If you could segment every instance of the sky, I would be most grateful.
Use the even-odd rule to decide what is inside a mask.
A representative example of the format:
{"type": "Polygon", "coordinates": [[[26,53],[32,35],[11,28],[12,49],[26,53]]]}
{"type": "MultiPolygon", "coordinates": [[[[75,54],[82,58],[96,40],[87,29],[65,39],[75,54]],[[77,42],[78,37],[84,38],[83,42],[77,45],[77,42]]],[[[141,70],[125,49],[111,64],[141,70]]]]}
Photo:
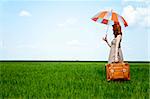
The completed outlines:
{"type": "MultiPolygon", "coordinates": [[[[93,21],[90,19],[97,13],[105,10],[109,11],[112,9],[119,14],[123,16],[128,23],[128,27],[122,27],[123,37],[121,44],[122,49],[125,62],[126,61],[150,61],[150,56],[149,52],[150,48],[149,32],[150,28],[150,5],[149,7],[150,2],[147,0],[1,0],[0,3],[0,60],[70,60],[93,61],[107,61],[110,49],[102,39],[105,35],[107,26],[93,21]]],[[[108,39],[110,43],[113,38],[112,29],[113,27],[109,26],[108,35],[108,39]]]]}

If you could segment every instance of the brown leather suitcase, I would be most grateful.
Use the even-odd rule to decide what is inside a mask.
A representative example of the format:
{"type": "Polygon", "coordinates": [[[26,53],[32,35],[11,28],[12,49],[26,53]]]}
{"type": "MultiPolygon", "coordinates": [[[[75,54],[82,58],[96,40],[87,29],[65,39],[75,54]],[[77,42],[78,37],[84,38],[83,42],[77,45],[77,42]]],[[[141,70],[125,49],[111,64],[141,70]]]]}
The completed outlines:
{"type": "Polygon", "coordinates": [[[114,80],[130,80],[130,71],[129,64],[127,63],[112,63],[110,64],[106,64],[106,73],[107,81],[114,80]]]}

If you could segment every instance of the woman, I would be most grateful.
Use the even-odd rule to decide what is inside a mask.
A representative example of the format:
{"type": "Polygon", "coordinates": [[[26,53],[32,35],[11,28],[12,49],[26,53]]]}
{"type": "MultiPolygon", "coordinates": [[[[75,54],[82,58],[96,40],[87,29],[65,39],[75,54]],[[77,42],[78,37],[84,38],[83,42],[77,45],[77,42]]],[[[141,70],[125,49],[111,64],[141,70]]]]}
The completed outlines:
{"type": "Polygon", "coordinates": [[[123,62],[123,57],[121,48],[121,44],[122,36],[121,27],[119,23],[117,22],[115,22],[113,26],[112,24],[113,28],[113,30],[114,38],[111,43],[110,45],[109,42],[107,40],[107,34],[103,39],[108,45],[111,49],[110,48],[109,60],[108,58],[108,63],[119,62],[123,62]]]}

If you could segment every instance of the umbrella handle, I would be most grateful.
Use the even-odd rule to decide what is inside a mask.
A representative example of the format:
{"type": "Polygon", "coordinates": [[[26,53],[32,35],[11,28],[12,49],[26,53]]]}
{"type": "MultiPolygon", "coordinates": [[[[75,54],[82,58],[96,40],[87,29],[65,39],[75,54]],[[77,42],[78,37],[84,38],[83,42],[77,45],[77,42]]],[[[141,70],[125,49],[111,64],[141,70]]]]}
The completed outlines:
{"type": "Polygon", "coordinates": [[[109,25],[108,24],[106,31],[106,36],[108,33],[109,25]]]}
{"type": "MultiPolygon", "coordinates": [[[[106,36],[108,34],[109,24],[108,25],[106,31],[106,36]]],[[[113,10],[114,9],[111,9],[111,14],[113,10]]]]}

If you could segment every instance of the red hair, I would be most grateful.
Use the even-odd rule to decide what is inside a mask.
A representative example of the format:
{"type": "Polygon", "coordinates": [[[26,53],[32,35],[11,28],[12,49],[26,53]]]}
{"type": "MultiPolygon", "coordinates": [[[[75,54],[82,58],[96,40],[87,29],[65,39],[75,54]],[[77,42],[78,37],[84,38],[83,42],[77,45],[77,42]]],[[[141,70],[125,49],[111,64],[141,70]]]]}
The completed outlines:
{"type": "Polygon", "coordinates": [[[121,27],[119,23],[120,22],[114,22],[114,25],[112,25],[113,27],[113,31],[116,38],[117,36],[118,35],[122,35],[121,27]]]}

